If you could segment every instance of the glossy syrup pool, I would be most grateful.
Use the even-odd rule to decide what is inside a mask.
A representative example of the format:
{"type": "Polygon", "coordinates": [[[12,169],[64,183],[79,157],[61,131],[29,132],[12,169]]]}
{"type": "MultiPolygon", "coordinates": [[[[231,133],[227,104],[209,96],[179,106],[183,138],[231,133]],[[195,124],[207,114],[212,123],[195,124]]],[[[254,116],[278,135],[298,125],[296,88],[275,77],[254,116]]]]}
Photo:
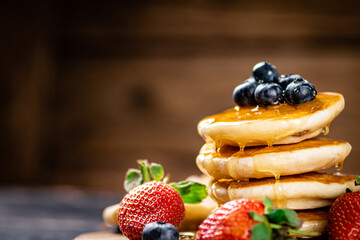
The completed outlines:
{"type": "Polygon", "coordinates": [[[296,105],[291,105],[286,103],[282,103],[277,105],[263,106],[242,106],[244,107],[237,106],[222,113],[218,114],[208,117],[209,118],[214,118],[214,122],[224,122],[247,121],[269,120],[284,119],[292,119],[296,118],[316,112],[324,109],[333,104],[337,102],[341,99],[341,95],[334,93],[319,93],[314,100],[304,103],[296,105]]]}

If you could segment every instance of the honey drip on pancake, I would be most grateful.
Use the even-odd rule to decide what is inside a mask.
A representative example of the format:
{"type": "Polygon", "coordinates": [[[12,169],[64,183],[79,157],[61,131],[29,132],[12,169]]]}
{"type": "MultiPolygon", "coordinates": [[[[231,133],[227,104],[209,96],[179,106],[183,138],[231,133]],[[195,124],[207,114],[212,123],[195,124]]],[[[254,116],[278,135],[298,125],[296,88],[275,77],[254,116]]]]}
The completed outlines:
{"type": "MultiPolygon", "coordinates": [[[[272,174],[275,178],[277,180],[279,180],[282,173],[282,169],[276,168],[268,161],[269,162],[262,161],[263,159],[261,154],[257,154],[253,156],[254,168],[255,171],[258,172],[268,172],[272,174]]],[[[275,150],[275,148],[271,146],[265,147],[263,151],[267,151],[274,152],[275,150]]],[[[263,150],[258,150],[261,151],[263,150]]]]}
{"type": "Polygon", "coordinates": [[[286,208],[287,206],[286,198],[285,195],[283,187],[280,179],[276,179],[274,186],[274,193],[275,197],[274,201],[276,205],[277,208],[286,208]]]}
{"type": "Polygon", "coordinates": [[[323,135],[328,135],[330,130],[330,124],[326,125],[325,127],[323,127],[322,131],[323,135]]]}
{"type": "Polygon", "coordinates": [[[335,169],[338,171],[340,171],[343,167],[343,163],[344,159],[342,159],[342,160],[336,163],[335,165],[335,169]]]}
{"type": "Polygon", "coordinates": [[[347,156],[347,154],[343,153],[340,157],[338,161],[336,162],[335,167],[336,170],[339,171],[343,168],[343,163],[347,156]]]}
{"type": "Polygon", "coordinates": [[[211,186],[211,196],[219,205],[219,206],[224,203],[231,200],[229,197],[228,192],[228,188],[231,182],[231,180],[218,180],[220,181],[215,181],[211,186]]]}
{"type": "MultiPolygon", "coordinates": [[[[303,118],[311,115],[316,112],[324,110],[342,100],[341,94],[327,93],[319,93],[314,100],[302,104],[294,105],[290,105],[285,103],[263,107],[261,106],[237,106],[222,113],[211,116],[204,119],[199,123],[199,134],[208,142],[214,142],[217,150],[220,150],[225,145],[239,146],[242,151],[248,145],[263,145],[271,146],[275,143],[289,136],[300,137],[308,133],[308,130],[299,130],[312,118],[303,118]],[[265,122],[278,121],[282,121],[273,126],[277,129],[267,129],[263,131],[259,131],[259,127],[254,128],[248,127],[254,124],[261,127],[261,124],[265,122]]],[[[335,116],[334,114],[325,126],[326,134],[328,131],[328,126],[335,116]]],[[[316,129],[312,129],[310,133],[314,133],[316,129]]]]}

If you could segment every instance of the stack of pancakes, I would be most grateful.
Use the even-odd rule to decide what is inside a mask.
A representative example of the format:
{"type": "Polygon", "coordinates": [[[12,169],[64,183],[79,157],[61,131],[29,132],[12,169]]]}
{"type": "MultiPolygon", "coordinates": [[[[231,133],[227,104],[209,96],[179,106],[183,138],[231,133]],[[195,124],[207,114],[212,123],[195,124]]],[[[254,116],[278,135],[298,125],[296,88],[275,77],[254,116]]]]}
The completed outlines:
{"type": "Polygon", "coordinates": [[[206,142],[201,149],[196,161],[199,168],[202,172],[212,177],[208,190],[213,199],[219,204],[238,198],[246,198],[262,201],[266,195],[272,200],[276,208],[289,208],[298,211],[300,217],[304,222],[302,230],[323,232],[326,227],[328,208],[336,198],[345,192],[347,187],[355,192],[360,190],[354,183],[355,176],[314,172],[335,166],[337,170],[341,169],[344,160],[352,150],[348,142],[316,138],[321,133],[327,134],[331,121],[344,109],[344,99],[342,95],[337,93],[319,93],[313,101],[295,105],[290,105],[285,103],[265,107],[257,106],[237,106],[222,113],[205,118],[199,123],[198,128],[199,133],[206,142]]]}

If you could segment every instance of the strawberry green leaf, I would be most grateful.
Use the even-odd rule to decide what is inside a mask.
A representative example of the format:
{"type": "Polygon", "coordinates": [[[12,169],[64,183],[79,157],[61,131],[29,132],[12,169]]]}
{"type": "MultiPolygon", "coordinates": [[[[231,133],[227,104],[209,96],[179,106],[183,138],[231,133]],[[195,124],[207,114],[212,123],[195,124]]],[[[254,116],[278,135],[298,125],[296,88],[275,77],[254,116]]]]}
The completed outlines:
{"type": "Polygon", "coordinates": [[[271,230],[264,224],[260,223],[255,225],[254,225],[251,230],[251,240],[271,240],[271,230]]]}
{"type": "Polygon", "coordinates": [[[149,168],[150,174],[153,180],[158,181],[159,181],[163,178],[164,174],[164,172],[163,167],[159,164],[155,163],[151,163],[149,168]]]}
{"type": "Polygon", "coordinates": [[[248,213],[253,220],[256,221],[263,223],[267,221],[266,217],[264,216],[251,211],[248,213]]]}
{"type": "Polygon", "coordinates": [[[276,209],[269,211],[267,214],[268,217],[270,222],[283,225],[283,224],[287,225],[296,229],[300,228],[302,224],[301,220],[299,219],[295,211],[294,211],[290,209],[276,209]]]}
{"type": "Polygon", "coordinates": [[[134,188],[142,184],[143,182],[142,176],[140,170],[136,169],[128,169],[124,183],[124,189],[128,192],[134,188]]]}
{"type": "Polygon", "coordinates": [[[266,213],[273,209],[273,204],[270,198],[266,196],[265,196],[264,200],[265,210],[266,213]]]}
{"type": "Polygon", "coordinates": [[[206,199],[207,193],[206,186],[202,184],[194,182],[188,181],[184,181],[186,182],[174,183],[170,184],[170,186],[174,187],[181,195],[184,201],[184,203],[195,204],[200,203],[205,197],[206,199]]]}
{"type": "Polygon", "coordinates": [[[351,193],[353,191],[349,188],[348,189],[347,187],[345,192],[347,193],[351,193]]]}
{"type": "Polygon", "coordinates": [[[355,186],[356,186],[360,185],[360,176],[357,176],[355,180],[355,186]]]}
{"type": "Polygon", "coordinates": [[[149,168],[148,165],[149,165],[147,160],[139,160],[137,161],[140,167],[140,170],[143,178],[143,182],[145,183],[152,180],[148,169],[149,168]]]}

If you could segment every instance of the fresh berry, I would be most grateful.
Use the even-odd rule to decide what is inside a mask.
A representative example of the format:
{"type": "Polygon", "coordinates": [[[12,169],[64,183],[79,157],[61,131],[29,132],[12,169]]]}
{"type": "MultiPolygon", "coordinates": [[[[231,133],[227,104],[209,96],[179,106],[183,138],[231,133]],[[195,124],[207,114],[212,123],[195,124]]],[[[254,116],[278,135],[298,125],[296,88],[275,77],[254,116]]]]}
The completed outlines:
{"type": "Polygon", "coordinates": [[[152,222],[154,223],[150,223],[146,224],[143,230],[142,237],[143,240],[178,240],[179,238],[179,233],[177,229],[174,225],[168,223],[162,222],[152,222]]]}
{"type": "Polygon", "coordinates": [[[278,82],[279,74],[275,66],[274,67],[271,63],[265,62],[258,62],[253,68],[252,74],[256,81],[260,83],[271,83],[275,82],[276,83],[278,82]]]}
{"type": "Polygon", "coordinates": [[[263,215],[264,213],[264,205],[257,201],[245,199],[236,199],[228,202],[221,206],[218,210],[213,213],[206,219],[203,222],[199,227],[199,230],[197,234],[197,240],[209,240],[214,239],[221,240],[230,239],[243,240],[250,239],[252,227],[258,222],[253,220],[248,213],[251,211],[263,215]]]}
{"type": "Polygon", "coordinates": [[[328,231],[329,239],[357,240],[360,239],[360,192],[351,192],[343,195],[336,199],[329,212],[328,219],[328,231]]]}
{"type": "Polygon", "coordinates": [[[256,101],[258,104],[263,106],[272,105],[278,104],[283,101],[283,90],[279,84],[275,83],[265,83],[257,86],[255,90],[254,94],[256,101]]]}
{"type": "Polygon", "coordinates": [[[246,199],[238,199],[227,202],[214,212],[200,224],[196,240],[209,240],[213,239],[220,240],[225,240],[229,239],[236,240],[265,239],[295,239],[289,236],[289,233],[304,236],[318,236],[321,234],[314,232],[305,232],[297,230],[301,227],[302,223],[294,210],[286,209],[272,209],[273,204],[269,198],[265,196],[264,204],[258,201],[246,199]]]}
{"type": "Polygon", "coordinates": [[[300,75],[296,74],[287,74],[285,75],[281,75],[279,78],[278,82],[280,86],[284,89],[286,89],[287,85],[294,81],[295,80],[300,78],[301,79],[303,78],[300,75]]]}
{"type": "Polygon", "coordinates": [[[150,181],[139,186],[133,189],[125,196],[120,204],[118,215],[118,221],[120,229],[126,237],[127,237],[131,240],[141,239],[143,229],[146,224],[153,222],[164,222],[173,224],[177,228],[183,219],[185,214],[184,202],[179,192],[172,187],[162,182],[156,181],[150,181]]]}
{"type": "Polygon", "coordinates": [[[304,103],[313,100],[316,96],[317,92],[312,84],[306,80],[302,79],[303,78],[298,78],[288,85],[285,90],[285,98],[288,103],[293,105],[296,104],[304,103]]]}
{"type": "Polygon", "coordinates": [[[233,92],[233,99],[236,104],[240,106],[255,105],[257,105],[254,95],[255,88],[258,86],[258,82],[252,77],[251,77],[236,87],[233,92]]]}

